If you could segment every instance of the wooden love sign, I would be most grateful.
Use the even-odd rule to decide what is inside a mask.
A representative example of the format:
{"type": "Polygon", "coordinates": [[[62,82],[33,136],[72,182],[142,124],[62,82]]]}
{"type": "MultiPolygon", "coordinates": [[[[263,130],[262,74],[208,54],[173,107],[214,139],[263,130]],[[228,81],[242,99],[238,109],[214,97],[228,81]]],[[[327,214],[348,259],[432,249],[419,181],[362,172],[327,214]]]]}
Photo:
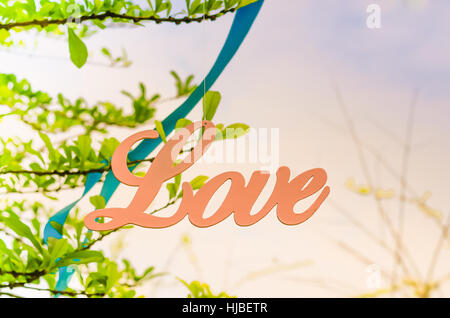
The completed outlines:
{"type": "Polygon", "coordinates": [[[251,214],[252,208],[271,175],[266,171],[254,171],[248,185],[240,172],[225,172],[211,179],[194,194],[191,185],[186,182],[182,184],[183,195],[181,203],[176,213],[169,217],[160,217],[144,213],[158,193],[163,183],[191,167],[204,153],[213,141],[216,133],[215,125],[209,121],[202,121],[193,123],[177,132],[163,147],[154,160],[145,176],[140,178],[130,172],[127,165],[127,155],[132,146],[139,141],[147,138],[156,139],[159,135],[155,130],[147,130],[134,134],[126,139],[119,145],[112,158],[111,164],[114,175],[121,182],[130,186],[138,187],[136,194],[127,208],[108,208],[97,210],[87,215],[84,221],[86,226],[91,230],[100,231],[112,230],[128,224],[132,224],[148,228],[163,228],[171,226],[179,222],[188,214],[191,224],[200,227],[209,227],[222,221],[233,213],[236,224],[240,226],[249,226],[259,221],[277,205],[277,218],[286,225],[297,225],[309,219],[317,210],[330,193],[330,188],[326,186],[327,176],[325,170],[318,168],[307,171],[299,175],[290,181],[290,168],[281,166],[276,173],[277,180],[273,191],[263,208],[257,213],[251,214]],[[212,216],[205,218],[204,211],[208,203],[216,191],[228,180],[232,181],[231,186],[227,195],[220,207],[212,216]],[[201,139],[191,152],[179,163],[175,164],[177,157],[190,136],[199,128],[203,128],[204,132],[201,139]],[[294,213],[294,207],[297,202],[321,191],[314,203],[302,213],[294,213]],[[107,218],[104,223],[97,222],[99,217],[107,218]]]}

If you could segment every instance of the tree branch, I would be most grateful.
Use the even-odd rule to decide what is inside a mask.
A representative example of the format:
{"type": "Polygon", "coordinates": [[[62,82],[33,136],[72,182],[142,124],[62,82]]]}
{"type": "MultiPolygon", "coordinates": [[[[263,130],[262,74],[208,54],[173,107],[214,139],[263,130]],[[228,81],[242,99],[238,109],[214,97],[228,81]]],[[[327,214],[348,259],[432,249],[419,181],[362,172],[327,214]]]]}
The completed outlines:
{"type": "MultiPolygon", "coordinates": [[[[99,242],[103,240],[103,239],[111,234],[123,229],[124,228],[119,228],[103,233],[101,233],[99,237],[91,241],[87,244],[76,250],[85,250],[89,249],[94,245],[99,242]]],[[[178,196],[171,200],[164,206],[154,210],[148,214],[154,214],[167,208],[170,206],[175,204],[180,198],[178,196]]]]}
{"type": "MultiPolygon", "coordinates": [[[[47,274],[47,271],[43,270],[37,270],[30,272],[7,271],[0,269],[0,276],[5,275],[10,275],[14,277],[14,278],[23,277],[27,277],[26,282],[30,282],[38,278],[47,274]]],[[[26,283],[24,282],[25,283],[12,283],[16,285],[11,287],[18,287],[26,283]]],[[[0,285],[0,288],[9,288],[12,286],[10,285],[0,285]]]]}
{"type": "MultiPolygon", "coordinates": [[[[212,15],[208,15],[208,14],[193,18],[188,17],[178,18],[171,17],[161,18],[154,16],[135,16],[124,14],[120,14],[108,11],[101,14],[94,14],[82,16],[76,19],[81,22],[96,20],[102,21],[109,18],[116,19],[127,20],[136,23],[143,21],[151,21],[157,23],[157,24],[166,22],[178,24],[185,23],[209,21],[213,21],[222,15],[236,11],[235,7],[230,9],[224,10],[212,15]]],[[[9,30],[14,28],[38,26],[44,28],[51,25],[64,25],[74,20],[73,16],[62,19],[34,20],[1,24],[0,25],[0,29],[9,30]]]]}
{"type": "Polygon", "coordinates": [[[32,290],[49,292],[55,295],[60,294],[60,295],[73,296],[73,297],[78,296],[85,296],[89,297],[100,296],[104,296],[107,294],[105,293],[89,293],[81,291],[61,291],[45,288],[41,288],[29,286],[21,286],[24,288],[32,290]]]}
{"type": "MultiPolygon", "coordinates": [[[[111,166],[109,165],[104,167],[95,169],[83,170],[57,170],[45,171],[23,170],[8,170],[0,172],[0,175],[9,174],[32,174],[40,176],[55,175],[61,176],[74,175],[86,175],[92,173],[100,173],[107,172],[111,170],[111,166]]],[[[153,157],[148,159],[138,160],[128,162],[128,166],[133,166],[140,163],[147,162],[152,162],[155,158],[153,157]]]]}
{"type": "MultiPolygon", "coordinates": [[[[84,170],[54,170],[48,171],[26,170],[10,170],[0,171],[0,175],[9,174],[32,174],[40,176],[55,175],[61,176],[76,175],[86,175],[92,173],[100,173],[109,172],[111,169],[111,165],[109,165],[104,167],[100,168],[84,170]]],[[[130,167],[141,163],[147,162],[151,163],[155,160],[155,156],[150,158],[144,159],[131,161],[126,164],[130,167]]],[[[188,149],[190,150],[182,150],[180,153],[192,152],[193,148],[188,149]]],[[[50,191],[53,192],[55,191],[50,191]]]]}
{"type": "Polygon", "coordinates": [[[0,295],[8,296],[14,298],[25,298],[11,293],[5,292],[0,292],[0,295]]]}

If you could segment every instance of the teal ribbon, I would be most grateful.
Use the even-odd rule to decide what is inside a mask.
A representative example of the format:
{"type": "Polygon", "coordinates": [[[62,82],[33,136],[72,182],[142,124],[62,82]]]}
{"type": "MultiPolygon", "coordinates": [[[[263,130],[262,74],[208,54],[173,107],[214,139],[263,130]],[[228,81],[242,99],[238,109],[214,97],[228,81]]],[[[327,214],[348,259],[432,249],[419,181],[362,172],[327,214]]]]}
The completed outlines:
{"type": "MultiPolygon", "coordinates": [[[[260,0],[239,9],[238,8],[226,41],[215,63],[203,81],[186,100],[186,101],[161,122],[167,135],[173,131],[178,120],[187,116],[214,84],[233,57],[243,42],[259,12],[263,4],[264,0],[260,0]]],[[[91,173],[87,177],[85,184],[85,188],[81,197],[58,212],[50,218],[44,229],[44,241],[47,243],[48,238],[62,239],[62,232],[55,229],[54,224],[58,224],[57,227],[62,229],[69,213],[72,209],[94,186],[101,179],[102,173],[91,173]]],[[[143,160],[162,142],[161,138],[156,139],[144,139],[134,150],[130,151],[128,157],[130,161],[143,160]]],[[[111,171],[109,171],[106,176],[100,195],[108,202],[120,184],[111,171]]],[[[73,268],[67,267],[61,267],[59,270],[59,278],[56,286],[56,290],[61,291],[65,290],[74,272],[73,268]]],[[[131,172],[136,166],[130,168],[131,172]]]]}

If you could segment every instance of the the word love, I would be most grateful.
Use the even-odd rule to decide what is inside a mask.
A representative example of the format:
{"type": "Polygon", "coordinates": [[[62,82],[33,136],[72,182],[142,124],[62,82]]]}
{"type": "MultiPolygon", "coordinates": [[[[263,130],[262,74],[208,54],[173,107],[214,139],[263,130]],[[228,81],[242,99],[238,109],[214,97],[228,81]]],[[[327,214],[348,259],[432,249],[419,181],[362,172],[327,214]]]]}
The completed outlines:
{"type": "Polygon", "coordinates": [[[152,163],[148,171],[144,177],[138,177],[130,172],[127,165],[127,155],[133,145],[140,140],[148,138],[158,138],[158,133],[153,130],[148,130],[137,133],[127,138],[119,145],[112,158],[112,169],[115,176],[121,183],[139,188],[128,207],[122,208],[107,208],[95,211],[87,215],[84,222],[89,229],[99,231],[112,230],[128,224],[132,224],[148,228],[163,228],[171,226],[181,221],[187,214],[192,224],[199,227],[209,227],[222,221],[232,214],[236,223],[240,226],[249,226],[259,221],[265,216],[276,206],[277,216],[280,221],[287,225],[294,225],[302,223],[312,216],[330,193],[330,188],[326,186],[327,174],[323,169],[318,168],[307,171],[290,180],[290,168],[281,166],[276,173],[276,183],[273,191],[265,204],[259,212],[252,214],[252,209],[261,192],[265,186],[270,176],[267,171],[254,171],[247,185],[243,176],[238,172],[226,172],[212,178],[200,189],[195,194],[190,184],[186,182],[182,185],[183,195],[181,203],[176,213],[169,217],[161,217],[144,213],[158,193],[164,182],[183,172],[194,164],[204,153],[213,141],[216,133],[215,125],[208,121],[202,121],[190,125],[179,131],[165,144],[152,163]],[[223,202],[214,214],[209,217],[204,216],[205,209],[214,194],[223,184],[230,180],[231,184],[229,191],[223,202]],[[176,160],[185,144],[194,132],[200,128],[204,129],[201,139],[188,155],[180,162],[176,160]],[[319,192],[316,200],[302,213],[294,213],[294,206],[301,200],[311,196],[319,192]],[[96,221],[101,217],[105,218],[104,224],[96,221]]]}

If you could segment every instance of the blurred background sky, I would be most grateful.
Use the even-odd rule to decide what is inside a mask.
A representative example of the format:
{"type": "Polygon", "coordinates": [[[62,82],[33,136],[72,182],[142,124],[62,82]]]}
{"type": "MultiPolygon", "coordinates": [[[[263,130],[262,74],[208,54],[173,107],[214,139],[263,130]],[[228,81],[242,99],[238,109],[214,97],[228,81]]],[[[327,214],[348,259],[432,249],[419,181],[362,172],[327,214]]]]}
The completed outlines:
{"type": "MultiPolygon", "coordinates": [[[[257,224],[247,228],[238,228],[231,219],[209,229],[197,229],[186,221],[164,230],[134,229],[103,243],[107,247],[119,240],[125,245],[119,256],[130,258],[139,269],[151,265],[187,280],[199,279],[210,284],[214,290],[246,297],[267,297],[352,296],[369,292],[367,267],[337,246],[334,241],[342,240],[362,252],[376,265],[391,271],[395,263],[392,256],[385,253],[336,211],[335,204],[343,207],[380,237],[389,240],[389,235],[382,225],[373,198],[352,193],[344,185],[349,178],[362,185],[366,182],[355,147],[336,97],[337,86],[355,124],[357,134],[364,144],[380,153],[390,166],[400,172],[407,119],[415,90],[418,94],[413,126],[411,154],[407,179],[420,196],[427,191],[433,193],[428,203],[448,215],[450,170],[447,166],[450,158],[448,121],[450,117],[450,2],[445,0],[321,1],[266,0],[259,16],[240,50],[213,88],[222,93],[222,102],[214,121],[226,123],[243,122],[255,128],[280,128],[280,165],[288,165],[295,175],[312,168],[321,167],[327,171],[332,193],[319,211],[306,223],[290,228],[279,223],[274,212],[257,224]],[[366,7],[373,3],[381,5],[381,29],[368,29],[366,7]],[[185,233],[191,238],[190,248],[179,247],[185,233]]],[[[61,92],[70,98],[84,96],[89,101],[110,100],[129,108],[129,103],[120,90],[137,92],[139,82],[144,82],[150,91],[170,97],[174,92],[169,70],[177,70],[183,77],[193,73],[198,83],[211,67],[227,35],[234,15],[227,15],[213,22],[177,26],[147,23],[145,28],[108,29],[92,36],[86,42],[94,62],[103,60],[99,50],[104,47],[117,54],[125,47],[133,66],[125,69],[113,69],[90,63],[79,71],[69,62],[66,41],[38,36],[39,45],[12,52],[0,51],[1,71],[29,79],[34,88],[55,94],[61,92]]],[[[405,239],[419,267],[425,272],[439,234],[433,220],[409,203],[406,210],[405,239]]],[[[371,176],[377,186],[399,192],[400,184],[369,152],[365,152],[371,176]]],[[[230,169],[243,172],[248,177],[256,167],[249,164],[217,165],[200,164],[189,170],[186,180],[199,174],[213,176],[230,169]]],[[[141,291],[149,296],[186,296],[185,288],[168,276],[160,281],[158,288],[148,287],[141,291]]],[[[16,121],[6,120],[0,128],[1,134],[29,138],[27,129],[16,121]]],[[[121,186],[111,201],[109,206],[124,206],[136,189],[121,186]]],[[[399,199],[393,199],[382,203],[394,221],[398,217],[399,199]]],[[[446,274],[450,259],[447,247],[441,256],[436,276],[446,274]]],[[[162,120],[178,103],[165,103],[158,108],[156,119],[162,120]]],[[[110,135],[122,139],[131,134],[129,130],[112,130],[110,135]]],[[[271,191],[272,182],[267,186],[258,206],[264,203],[271,191]]],[[[188,117],[193,120],[201,119],[201,106],[188,117]]],[[[70,203],[75,194],[61,193],[70,203]]],[[[89,213],[91,207],[85,199],[82,204],[89,213]]],[[[226,193],[225,189],[218,194],[215,203],[226,193]]],[[[165,202],[163,198],[154,202],[156,207],[165,202]]],[[[29,34],[26,38],[31,43],[36,37],[29,34]]],[[[449,296],[449,287],[442,292],[449,296]]]]}

